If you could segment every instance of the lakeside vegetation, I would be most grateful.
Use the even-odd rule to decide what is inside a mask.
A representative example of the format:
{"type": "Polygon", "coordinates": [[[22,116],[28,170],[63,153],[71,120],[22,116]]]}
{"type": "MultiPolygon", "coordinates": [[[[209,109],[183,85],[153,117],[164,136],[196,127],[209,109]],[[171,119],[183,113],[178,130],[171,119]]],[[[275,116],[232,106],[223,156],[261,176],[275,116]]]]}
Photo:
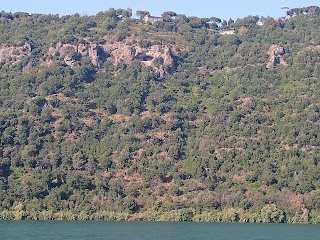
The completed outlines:
{"type": "Polygon", "coordinates": [[[110,9],[93,16],[70,15],[66,16],[0,12],[0,219],[125,220],[259,222],[320,223],[320,138],[319,134],[320,114],[320,22],[319,7],[288,10],[288,18],[275,19],[251,16],[235,20],[222,20],[216,17],[200,18],[167,12],[162,15],[162,21],[150,23],[144,21],[145,11],[139,11],[140,19],[133,19],[131,9],[110,9]],[[221,34],[225,29],[234,29],[234,34],[221,34]]]}

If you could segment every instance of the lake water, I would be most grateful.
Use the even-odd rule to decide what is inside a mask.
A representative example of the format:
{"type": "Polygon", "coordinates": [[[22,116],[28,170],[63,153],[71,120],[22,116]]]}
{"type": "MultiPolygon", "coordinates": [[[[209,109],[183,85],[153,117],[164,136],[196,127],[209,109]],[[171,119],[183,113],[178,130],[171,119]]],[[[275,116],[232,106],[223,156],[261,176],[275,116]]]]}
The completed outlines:
{"type": "Polygon", "coordinates": [[[309,240],[320,239],[320,225],[299,225],[277,224],[233,224],[211,223],[188,223],[184,222],[178,223],[146,222],[92,222],[70,221],[0,221],[0,240],[40,240],[44,239],[48,240],[52,239],[59,240],[98,240],[102,239],[123,240],[203,240],[276,240],[309,240]]]}

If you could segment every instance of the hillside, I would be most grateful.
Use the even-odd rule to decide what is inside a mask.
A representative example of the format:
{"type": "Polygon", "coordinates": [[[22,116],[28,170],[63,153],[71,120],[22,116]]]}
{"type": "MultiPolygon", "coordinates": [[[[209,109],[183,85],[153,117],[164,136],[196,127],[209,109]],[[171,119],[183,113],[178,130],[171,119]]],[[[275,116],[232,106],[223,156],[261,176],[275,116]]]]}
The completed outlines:
{"type": "Polygon", "coordinates": [[[157,220],[192,221],[263,222],[320,223],[320,138],[319,134],[320,116],[320,12],[318,7],[312,7],[289,10],[286,18],[278,19],[249,16],[242,19],[223,21],[216,17],[206,18],[188,17],[170,12],[164,13],[161,20],[153,23],[145,22],[141,13],[141,19],[132,19],[130,10],[110,9],[93,16],[70,15],[66,16],[0,12],[0,219],[157,220]]]}

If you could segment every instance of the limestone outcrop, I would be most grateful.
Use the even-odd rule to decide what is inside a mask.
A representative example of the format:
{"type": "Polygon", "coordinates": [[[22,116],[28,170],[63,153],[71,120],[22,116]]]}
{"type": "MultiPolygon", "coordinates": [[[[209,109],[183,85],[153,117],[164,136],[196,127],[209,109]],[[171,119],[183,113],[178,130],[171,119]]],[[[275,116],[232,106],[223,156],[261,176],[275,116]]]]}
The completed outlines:
{"type": "Polygon", "coordinates": [[[104,49],[110,53],[111,57],[111,59],[110,59],[114,65],[117,65],[122,62],[126,64],[131,64],[134,59],[135,59],[136,53],[136,49],[130,46],[126,45],[115,47],[111,45],[108,45],[104,46],[104,49]]]}
{"type": "Polygon", "coordinates": [[[176,69],[176,65],[172,56],[172,53],[170,48],[169,47],[165,47],[164,52],[164,67],[167,67],[169,71],[169,73],[173,73],[176,69]]]}
{"type": "Polygon", "coordinates": [[[30,44],[28,43],[26,43],[22,45],[12,46],[7,46],[0,48],[0,62],[8,63],[11,64],[15,64],[22,60],[24,58],[31,55],[32,48],[30,44]]]}
{"type": "Polygon", "coordinates": [[[137,44],[128,44],[120,42],[111,42],[106,41],[105,43],[99,45],[94,43],[86,42],[77,45],[57,43],[57,44],[48,50],[48,55],[53,57],[56,56],[61,56],[66,64],[71,67],[77,67],[77,62],[79,57],[89,57],[93,65],[100,67],[100,63],[106,60],[110,61],[115,66],[121,63],[124,63],[129,65],[135,60],[141,61],[144,65],[152,67],[158,71],[162,76],[165,72],[172,73],[176,70],[176,65],[174,61],[173,55],[169,46],[153,45],[145,48],[141,47],[137,44]]]}
{"type": "Polygon", "coordinates": [[[272,45],[271,45],[268,51],[270,58],[266,66],[267,69],[271,69],[274,68],[279,65],[283,65],[286,66],[287,64],[283,58],[283,53],[284,55],[285,51],[283,47],[279,45],[274,44],[272,45]]]}
{"type": "Polygon", "coordinates": [[[77,65],[78,55],[79,54],[84,57],[90,57],[91,61],[92,61],[93,65],[98,66],[99,64],[99,52],[98,54],[99,49],[97,45],[97,44],[85,42],[77,45],[67,44],[63,44],[60,42],[53,47],[50,47],[48,51],[48,55],[55,56],[62,56],[65,62],[68,66],[74,67],[77,65]]]}

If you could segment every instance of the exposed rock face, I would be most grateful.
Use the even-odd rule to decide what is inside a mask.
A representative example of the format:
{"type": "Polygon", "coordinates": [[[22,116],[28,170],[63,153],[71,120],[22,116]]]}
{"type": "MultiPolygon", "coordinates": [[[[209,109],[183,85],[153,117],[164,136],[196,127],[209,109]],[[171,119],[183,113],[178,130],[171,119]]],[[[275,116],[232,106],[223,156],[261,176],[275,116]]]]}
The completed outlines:
{"type": "Polygon", "coordinates": [[[136,53],[133,59],[137,59],[147,66],[153,67],[154,68],[159,72],[161,76],[166,72],[172,73],[176,70],[176,66],[174,60],[172,56],[171,49],[167,46],[155,45],[153,45],[148,48],[144,48],[136,47],[136,53]],[[162,60],[160,64],[155,64],[153,60],[160,59],[162,60]]]}
{"type": "Polygon", "coordinates": [[[165,47],[164,52],[164,66],[168,68],[169,72],[172,73],[176,70],[176,65],[172,56],[171,49],[169,47],[165,47]]]}
{"type": "Polygon", "coordinates": [[[64,44],[60,43],[57,43],[55,47],[50,47],[48,53],[48,55],[55,56],[60,56],[64,57],[64,59],[65,63],[69,66],[74,67],[77,65],[76,53],[80,54],[82,56],[86,57],[90,57],[92,62],[95,66],[99,66],[99,60],[98,47],[96,44],[92,43],[82,43],[78,45],[64,44]]]}
{"type": "Polygon", "coordinates": [[[64,62],[69,66],[74,67],[76,66],[76,60],[71,57],[70,55],[66,55],[64,58],[64,62]]]}
{"type": "Polygon", "coordinates": [[[1,48],[0,49],[0,62],[8,63],[13,64],[17,63],[23,59],[23,58],[31,55],[32,48],[30,44],[26,43],[24,45],[18,46],[8,46],[1,48]]]}
{"type": "Polygon", "coordinates": [[[77,64],[77,57],[82,56],[86,57],[90,57],[92,62],[95,66],[99,67],[100,60],[106,60],[105,55],[111,56],[107,59],[115,65],[122,63],[130,65],[133,60],[139,60],[146,65],[154,68],[162,75],[166,72],[172,73],[176,70],[176,66],[173,58],[171,50],[168,46],[154,45],[147,48],[143,48],[137,45],[128,45],[124,43],[118,42],[107,42],[103,44],[99,45],[92,43],[86,42],[78,45],[74,45],[68,44],[57,43],[55,47],[50,47],[47,55],[55,56],[59,56],[63,57],[64,61],[68,66],[75,67],[77,64]],[[160,65],[158,64],[154,64],[154,60],[160,58],[163,60],[160,65]]]}
{"type": "Polygon", "coordinates": [[[93,65],[97,66],[99,65],[99,61],[102,56],[100,56],[98,52],[99,48],[97,45],[98,44],[90,44],[90,46],[88,50],[87,51],[87,56],[89,56],[90,57],[93,64],[93,65]]]}
{"type": "Polygon", "coordinates": [[[286,66],[287,64],[282,57],[285,52],[283,47],[275,44],[273,44],[269,49],[268,53],[270,56],[269,62],[267,63],[266,68],[269,69],[276,67],[278,65],[284,65],[286,66]]]}
{"type": "MultiPolygon", "coordinates": [[[[112,57],[112,61],[114,65],[118,65],[120,62],[124,62],[126,64],[131,64],[131,62],[135,59],[136,51],[133,47],[126,45],[123,46],[118,48],[112,49],[112,46],[110,51],[113,58],[112,57]]],[[[110,49],[109,46],[110,48],[109,44],[106,49],[110,49]]]]}
{"type": "Polygon", "coordinates": [[[28,73],[30,69],[32,66],[32,61],[29,61],[24,67],[23,65],[22,72],[24,73],[28,73]]]}

